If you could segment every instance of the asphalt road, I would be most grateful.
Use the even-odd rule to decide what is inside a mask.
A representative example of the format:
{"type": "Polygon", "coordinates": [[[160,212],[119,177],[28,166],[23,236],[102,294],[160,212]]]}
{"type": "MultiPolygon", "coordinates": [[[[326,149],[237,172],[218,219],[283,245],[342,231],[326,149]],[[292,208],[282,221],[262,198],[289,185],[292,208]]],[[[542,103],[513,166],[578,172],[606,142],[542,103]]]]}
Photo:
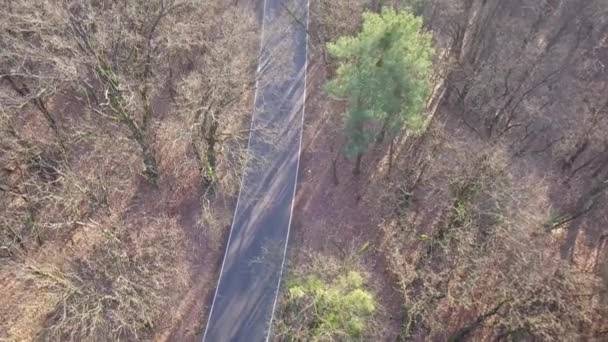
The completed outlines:
{"type": "Polygon", "coordinates": [[[306,79],[308,0],[263,0],[261,19],[263,23],[261,45],[252,129],[249,139],[249,157],[245,168],[238,200],[218,283],[211,307],[203,341],[207,342],[224,341],[244,341],[251,342],[268,340],[282,275],[291,221],[298,170],[304,109],[306,79]]]}

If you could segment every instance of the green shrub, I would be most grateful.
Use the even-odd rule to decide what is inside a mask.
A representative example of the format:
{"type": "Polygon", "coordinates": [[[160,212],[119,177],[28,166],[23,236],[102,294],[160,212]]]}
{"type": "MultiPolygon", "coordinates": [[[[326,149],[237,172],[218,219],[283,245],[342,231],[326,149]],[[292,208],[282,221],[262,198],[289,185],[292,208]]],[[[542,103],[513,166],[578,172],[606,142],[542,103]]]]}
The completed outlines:
{"type": "Polygon", "coordinates": [[[363,275],[359,272],[350,271],[336,277],[333,282],[327,282],[314,275],[299,277],[289,282],[287,287],[288,291],[285,297],[283,320],[279,323],[278,334],[281,339],[289,341],[320,341],[349,340],[358,339],[365,335],[370,318],[376,310],[376,302],[372,293],[365,288],[363,275]]]}

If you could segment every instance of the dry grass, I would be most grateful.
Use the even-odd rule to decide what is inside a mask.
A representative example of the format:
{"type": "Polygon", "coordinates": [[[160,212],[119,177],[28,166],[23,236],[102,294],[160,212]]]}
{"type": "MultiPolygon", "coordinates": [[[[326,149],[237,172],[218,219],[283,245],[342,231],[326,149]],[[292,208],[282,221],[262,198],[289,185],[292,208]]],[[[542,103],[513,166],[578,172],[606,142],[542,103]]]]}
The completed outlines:
{"type": "MultiPolygon", "coordinates": [[[[139,340],[148,338],[161,322],[167,306],[188,280],[182,250],[182,239],[174,221],[167,219],[150,220],[138,235],[131,233],[125,227],[107,226],[96,226],[98,236],[92,238],[98,241],[86,255],[72,260],[62,265],[44,260],[27,259],[20,263],[10,265],[18,280],[48,300],[44,312],[48,312],[43,323],[44,329],[35,337],[45,340],[95,341],[102,340],[139,340]]],[[[32,301],[29,305],[40,305],[39,301],[32,301]]]]}

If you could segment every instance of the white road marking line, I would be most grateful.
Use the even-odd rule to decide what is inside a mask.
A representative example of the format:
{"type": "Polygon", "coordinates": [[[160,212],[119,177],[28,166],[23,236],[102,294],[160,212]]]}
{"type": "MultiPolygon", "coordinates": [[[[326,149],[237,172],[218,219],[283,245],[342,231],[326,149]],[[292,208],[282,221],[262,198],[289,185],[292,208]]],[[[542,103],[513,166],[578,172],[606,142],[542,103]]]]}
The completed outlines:
{"type": "Polygon", "coordinates": [[[308,63],[309,23],[309,0],[307,0],[306,9],[305,54],[304,77],[304,90],[302,96],[302,110],[300,132],[300,137],[297,161],[296,170],[290,216],[289,220],[287,234],[283,254],[280,273],[276,289],[276,292],[272,310],[271,318],[269,322],[268,332],[266,342],[269,341],[272,329],[272,324],[274,319],[274,315],[280,291],[280,285],[283,275],[284,267],[289,239],[291,225],[295,203],[295,197],[297,188],[298,176],[300,164],[301,149],[302,145],[304,119],[306,104],[307,85],[308,63]]]}

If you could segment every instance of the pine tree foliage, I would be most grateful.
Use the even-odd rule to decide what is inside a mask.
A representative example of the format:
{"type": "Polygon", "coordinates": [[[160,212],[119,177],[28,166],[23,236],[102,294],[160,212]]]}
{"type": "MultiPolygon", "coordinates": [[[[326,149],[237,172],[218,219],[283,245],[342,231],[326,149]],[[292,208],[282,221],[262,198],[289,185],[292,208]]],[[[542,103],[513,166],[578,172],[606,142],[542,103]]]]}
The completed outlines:
{"type": "Polygon", "coordinates": [[[329,95],[347,101],[348,109],[345,115],[345,128],[348,139],[346,150],[347,156],[351,158],[363,154],[372,140],[382,141],[387,136],[392,137],[404,128],[414,130],[420,128],[424,120],[422,113],[430,86],[429,77],[432,65],[432,36],[422,28],[422,19],[408,12],[385,8],[380,13],[364,12],[362,31],[356,36],[341,37],[336,42],[328,44],[328,51],[339,63],[335,78],[327,83],[326,88],[329,95]]]}

